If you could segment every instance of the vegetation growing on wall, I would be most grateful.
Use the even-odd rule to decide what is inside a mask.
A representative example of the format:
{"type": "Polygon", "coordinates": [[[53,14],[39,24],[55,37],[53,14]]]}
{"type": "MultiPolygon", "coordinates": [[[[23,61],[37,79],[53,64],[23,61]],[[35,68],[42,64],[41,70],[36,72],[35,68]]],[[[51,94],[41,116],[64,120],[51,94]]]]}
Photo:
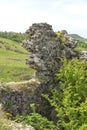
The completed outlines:
{"type": "Polygon", "coordinates": [[[60,40],[61,43],[63,43],[67,41],[68,40],[67,37],[64,36],[65,30],[63,31],[64,30],[56,32],[57,36],[60,40]]]}
{"type": "MultiPolygon", "coordinates": [[[[87,67],[87,63],[83,61],[79,61],[75,59],[72,60],[68,62],[66,59],[64,59],[63,64],[63,65],[58,72],[55,77],[55,81],[56,83],[59,82],[60,84],[61,91],[59,91],[55,89],[52,90],[52,95],[50,98],[49,95],[43,95],[43,97],[45,97],[55,109],[56,110],[58,119],[55,125],[53,125],[53,127],[55,126],[55,130],[86,130],[87,128],[87,67]]],[[[27,124],[29,124],[29,123],[37,129],[35,130],[53,130],[51,125],[50,123],[52,122],[48,122],[47,119],[44,118],[39,115],[39,114],[34,113],[26,116],[18,116],[17,119],[19,121],[23,121],[27,124]],[[46,126],[48,127],[46,128],[45,128],[46,126]],[[46,123],[47,121],[48,123],[46,123]],[[48,124],[48,126],[47,125],[48,124]]]]}
{"type": "Polygon", "coordinates": [[[24,123],[32,126],[36,129],[34,130],[59,130],[59,128],[53,124],[53,122],[48,120],[46,117],[42,117],[40,114],[36,113],[32,113],[26,116],[18,116],[16,117],[16,121],[20,122],[24,122],[24,123]]]}
{"type": "MultiPolygon", "coordinates": [[[[27,124],[30,124],[36,128],[36,130],[82,130],[86,130],[87,128],[87,63],[83,61],[76,60],[74,59],[70,61],[67,61],[66,58],[63,62],[63,65],[58,72],[55,77],[55,82],[59,84],[60,84],[60,90],[62,91],[58,91],[54,89],[52,91],[52,95],[50,98],[49,95],[43,95],[50,103],[52,107],[54,107],[57,113],[57,115],[58,119],[56,124],[54,126],[53,122],[49,121],[48,120],[47,118],[43,117],[39,114],[35,113],[35,112],[25,116],[19,116],[17,117],[17,121],[23,121],[27,124]]],[[[1,82],[5,81],[6,82],[13,81],[17,81],[26,80],[32,77],[34,70],[33,70],[26,65],[25,66],[25,61],[27,54],[27,52],[22,48],[20,43],[19,42],[21,42],[24,36],[24,34],[22,35],[23,34],[14,33],[0,32],[0,36],[5,38],[0,38],[0,55],[1,53],[0,60],[0,80],[1,82]],[[10,39],[15,40],[13,41],[9,40],[7,39],[10,39]],[[18,42],[14,42],[14,41],[16,41],[18,42]]],[[[56,33],[59,38],[60,38],[60,42],[63,43],[67,41],[67,38],[62,35],[64,35],[64,31],[60,32],[58,32],[56,33]]],[[[83,49],[87,48],[87,45],[79,42],[78,47],[80,47],[83,49]]],[[[0,125],[3,125],[2,124],[2,120],[0,120],[0,125]]],[[[63,47],[62,45],[62,49],[63,51],[63,47]]]]}
{"type": "Polygon", "coordinates": [[[59,120],[58,119],[57,125],[59,126],[60,130],[64,129],[65,130],[86,130],[87,128],[87,63],[83,61],[79,61],[74,59],[70,61],[64,60],[63,65],[60,69],[56,75],[56,79],[55,77],[56,82],[59,81],[60,81],[61,92],[54,89],[52,92],[52,97],[50,97],[47,95],[44,96],[50,103],[55,109],[57,112],[57,116],[59,120]]]}

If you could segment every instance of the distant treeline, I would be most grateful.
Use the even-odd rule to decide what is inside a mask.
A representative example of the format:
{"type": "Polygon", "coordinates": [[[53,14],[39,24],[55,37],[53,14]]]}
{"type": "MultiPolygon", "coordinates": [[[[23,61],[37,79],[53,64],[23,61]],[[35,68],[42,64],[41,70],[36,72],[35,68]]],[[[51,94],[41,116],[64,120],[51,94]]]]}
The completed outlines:
{"type": "Polygon", "coordinates": [[[25,39],[26,35],[25,33],[20,33],[12,32],[8,32],[4,31],[6,32],[0,32],[0,37],[6,38],[17,42],[21,42],[25,39]]]}

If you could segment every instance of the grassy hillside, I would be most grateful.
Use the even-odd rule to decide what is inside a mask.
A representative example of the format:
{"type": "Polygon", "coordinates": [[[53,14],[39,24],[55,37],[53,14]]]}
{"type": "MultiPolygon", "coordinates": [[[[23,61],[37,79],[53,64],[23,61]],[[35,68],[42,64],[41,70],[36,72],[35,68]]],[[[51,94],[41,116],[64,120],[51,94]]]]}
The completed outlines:
{"type": "Polygon", "coordinates": [[[87,50],[87,42],[78,42],[77,45],[76,49],[79,50],[87,50]]]}
{"type": "Polygon", "coordinates": [[[5,82],[16,81],[20,81],[27,80],[31,78],[34,71],[35,70],[32,70],[27,64],[26,66],[26,62],[25,60],[29,54],[22,46],[22,44],[8,39],[0,37],[0,82],[5,82]]]}
{"type": "Polygon", "coordinates": [[[86,39],[82,37],[77,34],[70,34],[70,36],[71,36],[77,40],[84,42],[87,42],[87,39],[86,39]]]}
{"type": "Polygon", "coordinates": [[[87,39],[86,39],[82,37],[77,34],[70,34],[70,36],[71,36],[77,40],[78,41],[77,46],[77,48],[75,49],[80,50],[87,50],[87,39]]]}

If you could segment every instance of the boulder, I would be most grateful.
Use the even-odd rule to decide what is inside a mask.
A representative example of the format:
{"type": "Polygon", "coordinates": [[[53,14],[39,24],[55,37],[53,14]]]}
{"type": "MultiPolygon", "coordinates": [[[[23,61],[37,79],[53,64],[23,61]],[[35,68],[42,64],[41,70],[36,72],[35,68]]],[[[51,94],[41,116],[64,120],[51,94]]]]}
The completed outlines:
{"type": "Polygon", "coordinates": [[[22,82],[18,82],[2,83],[0,85],[0,103],[1,103],[3,107],[3,112],[4,110],[8,117],[9,116],[16,116],[17,114],[21,115],[20,114],[24,115],[29,113],[30,112],[31,112],[30,104],[33,103],[35,103],[37,96],[35,93],[36,89],[40,86],[40,82],[35,79],[30,79],[32,80],[22,82]]]}
{"type": "Polygon", "coordinates": [[[78,59],[83,60],[87,61],[87,51],[85,50],[79,52],[80,56],[80,58],[78,59]]]}

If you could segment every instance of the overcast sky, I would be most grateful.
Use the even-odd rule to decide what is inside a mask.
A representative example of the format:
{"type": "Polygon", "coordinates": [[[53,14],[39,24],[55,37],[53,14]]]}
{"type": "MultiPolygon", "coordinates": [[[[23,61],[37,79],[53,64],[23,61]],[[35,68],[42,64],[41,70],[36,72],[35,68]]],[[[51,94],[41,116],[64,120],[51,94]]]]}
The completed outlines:
{"type": "Polygon", "coordinates": [[[87,38],[87,0],[0,0],[0,31],[11,31],[20,32],[24,32],[34,23],[46,22],[52,25],[54,30],[55,31],[62,30],[64,29],[68,31],[68,33],[76,33],[82,36],[87,38]]]}

